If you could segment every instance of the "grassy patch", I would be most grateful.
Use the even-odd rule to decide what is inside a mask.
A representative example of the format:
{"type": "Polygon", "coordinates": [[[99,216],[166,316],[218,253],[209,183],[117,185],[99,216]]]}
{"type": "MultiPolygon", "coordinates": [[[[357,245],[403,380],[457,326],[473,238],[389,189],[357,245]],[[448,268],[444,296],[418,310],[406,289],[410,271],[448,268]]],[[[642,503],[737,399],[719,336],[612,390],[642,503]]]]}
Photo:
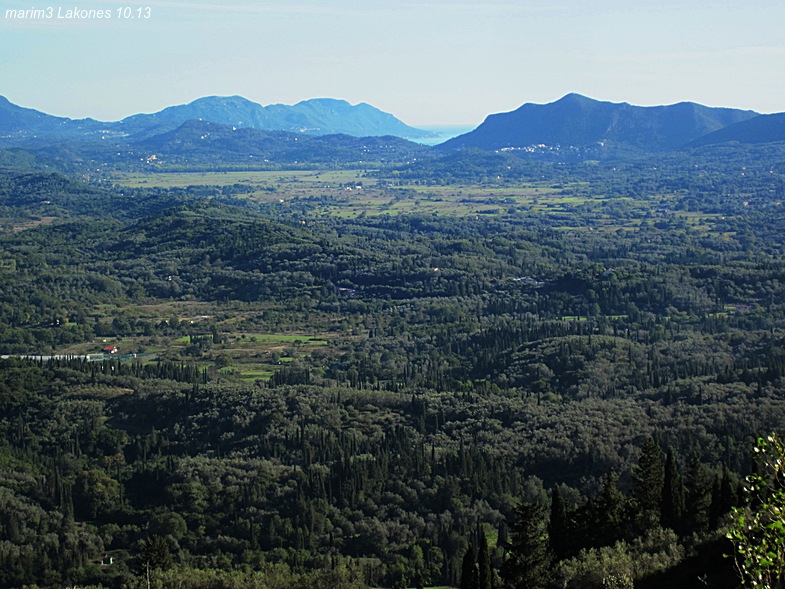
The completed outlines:
{"type": "Polygon", "coordinates": [[[239,373],[239,379],[245,381],[268,380],[272,377],[274,371],[268,370],[241,370],[239,373]]]}

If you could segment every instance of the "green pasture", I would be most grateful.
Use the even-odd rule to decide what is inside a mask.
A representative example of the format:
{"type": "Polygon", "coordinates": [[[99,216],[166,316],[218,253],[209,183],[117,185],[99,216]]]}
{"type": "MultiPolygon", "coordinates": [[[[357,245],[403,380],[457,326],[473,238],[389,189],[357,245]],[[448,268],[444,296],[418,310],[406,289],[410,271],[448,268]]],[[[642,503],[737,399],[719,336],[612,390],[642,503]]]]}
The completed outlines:
{"type": "Polygon", "coordinates": [[[558,183],[538,182],[523,182],[507,185],[465,184],[435,185],[395,184],[366,175],[366,170],[319,170],[117,173],[110,180],[120,185],[134,187],[216,187],[243,185],[244,189],[233,193],[235,198],[251,200],[269,208],[271,214],[302,216],[303,222],[322,217],[349,219],[383,215],[395,216],[411,214],[477,218],[524,215],[561,216],[568,222],[554,224],[551,228],[564,232],[609,232],[638,230],[645,220],[652,223],[664,220],[670,224],[682,224],[690,229],[703,233],[711,232],[721,215],[672,210],[678,195],[665,194],[638,200],[631,198],[592,193],[587,182],[558,183]],[[578,224],[570,223],[572,218],[584,220],[578,224]]]}
{"type": "MultiPolygon", "coordinates": [[[[151,187],[170,188],[174,187],[205,186],[221,187],[236,184],[245,184],[262,188],[281,185],[300,184],[313,187],[334,184],[344,184],[359,181],[364,172],[356,170],[337,170],[331,171],[309,170],[287,170],[281,171],[172,172],[130,173],[118,173],[111,176],[110,180],[118,185],[136,188],[151,187]]],[[[362,177],[363,184],[376,182],[374,180],[362,177]]]]}
{"type": "Polygon", "coordinates": [[[243,185],[246,189],[233,194],[237,198],[248,199],[270,207],[270,211],[303,216],[306,223],[308,218],[329,217],[352,219],[364,216],[418,214],[477,218],[510,215],[577,215],[592,222],[575,226],[567,224],[559,228],[565,231],[611,231],[636,229],[646,217],[654,221],[665,218],[672,222],[682,222],[692,229],[704,232],[712,231],[715,215],[682,211],[663,213],[656,209],[667,209],[675,196],[666,194],[643,200],[591,193],[586,182],[555,184],[544,182],[522,182],[512,185],[461,184],[439,185],[397,185],[366,175],[365,170],[307,170],[220,172],[160,172],[115,174],[110,180],[120,185],[134,187],[217,187],[243,185]],[[619,206],[624,208],[624,214],[617,213],[619,206]]]}
{"type": "Polygon", "coordinates": [[[296,334],[254,334],[246,336],[245,341],[267,345],[272,345],[285,343],[292,344],[299,341],[302,345],[317,346],[327,345],[327,341],[317,336],[296,334]]]}
{"type": "Polygon", "coordinates": [[[243,381],[248,381],[252,382],[258,380],[269,380],[273,374],[273,370],[254,369],[249,370],[240,370],[238,376],[239,379],[243,381]]]}

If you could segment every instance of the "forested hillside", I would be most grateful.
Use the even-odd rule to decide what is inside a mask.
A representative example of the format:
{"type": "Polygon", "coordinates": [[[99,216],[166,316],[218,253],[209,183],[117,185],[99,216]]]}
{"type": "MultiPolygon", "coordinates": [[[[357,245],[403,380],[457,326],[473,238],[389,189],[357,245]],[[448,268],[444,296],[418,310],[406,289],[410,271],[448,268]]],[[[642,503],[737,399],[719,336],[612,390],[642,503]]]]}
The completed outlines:
{"type": "Polygon", "coordinates": [[[643,160],[562,162],[474,152],[371,170],[260,173],[256,176],[178,175],[113,176],[90,185],[55,174],[9,167],[0,174],[0,354],[0,451],[0,585],[139,587],[554,587],[735,587],[739,584],[724,536],[732,506],[741,504],[740,484],[751,471],[754,439],[785,424],[785,280],[782,145],[745,148],[721,146],[643,160]]]}

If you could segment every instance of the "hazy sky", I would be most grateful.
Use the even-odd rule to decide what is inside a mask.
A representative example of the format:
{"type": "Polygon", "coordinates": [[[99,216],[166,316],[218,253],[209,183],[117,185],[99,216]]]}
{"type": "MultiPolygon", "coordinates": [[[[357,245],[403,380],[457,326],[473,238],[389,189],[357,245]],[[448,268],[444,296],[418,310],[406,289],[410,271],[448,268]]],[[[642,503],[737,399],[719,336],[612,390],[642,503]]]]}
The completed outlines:
{"type": "Polygon", "coordinates": [[[0,2],[0,93],[16,104],[63,116],[114,120],[140,112],[150,112],[208,95],[240,95],[265,105],[325,96],[372,104],[412,125],[479,124],[489,113],[513,110],[525,102],[551,102],[572,91],[598,99],[644,105],[689,101],[769,112],[785,112],[785,2],[781,0],[495,0],[420,0],[276,0],[215,2],[157,1],[130,4],[107,0],[64,3],[0,2]],[[75,8],[111,11],[109,19],[59,19],[75,8]],[[34,8],[52,17],[11,19],[7,10],[34,8]],[[118,18],[123,7],[129,7],[134,19],[118,18]]]}

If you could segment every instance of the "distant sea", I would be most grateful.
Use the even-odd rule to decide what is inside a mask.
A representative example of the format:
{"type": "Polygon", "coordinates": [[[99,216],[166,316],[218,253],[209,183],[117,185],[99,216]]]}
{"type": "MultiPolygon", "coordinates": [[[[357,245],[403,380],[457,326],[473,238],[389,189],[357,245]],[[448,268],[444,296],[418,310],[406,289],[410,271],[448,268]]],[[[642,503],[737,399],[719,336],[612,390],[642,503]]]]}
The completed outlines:
{"type": "Polygon", "coordinates": [[[413,139],[415,142],[426,145],[435,145],[457,136],[471,131],[477,127],[477,125],[444,125],[440,126],[418,126],[417,128],[435,133],[435,137],[417,139],[413,139]]]}

